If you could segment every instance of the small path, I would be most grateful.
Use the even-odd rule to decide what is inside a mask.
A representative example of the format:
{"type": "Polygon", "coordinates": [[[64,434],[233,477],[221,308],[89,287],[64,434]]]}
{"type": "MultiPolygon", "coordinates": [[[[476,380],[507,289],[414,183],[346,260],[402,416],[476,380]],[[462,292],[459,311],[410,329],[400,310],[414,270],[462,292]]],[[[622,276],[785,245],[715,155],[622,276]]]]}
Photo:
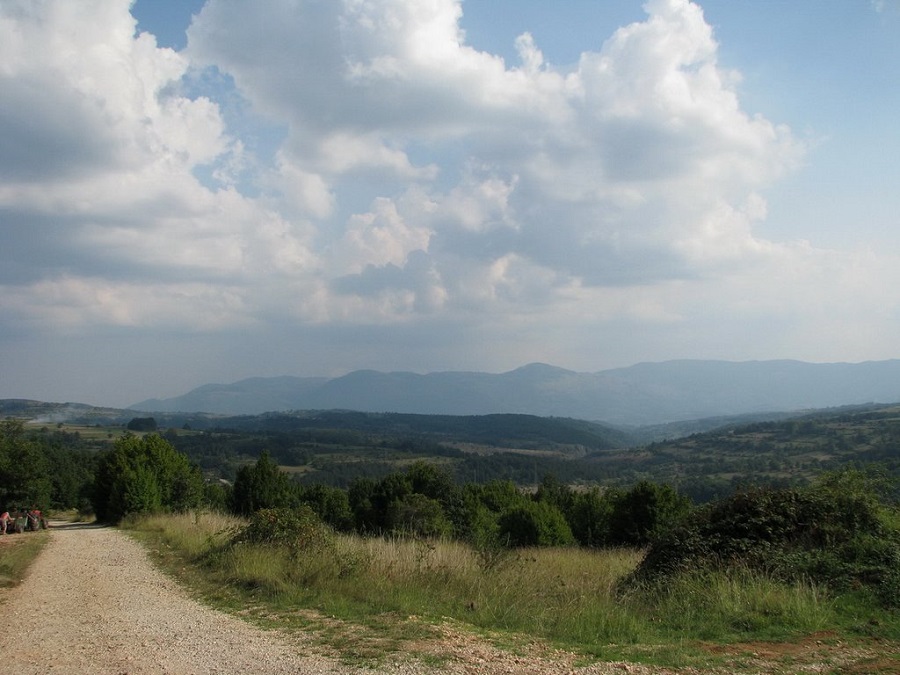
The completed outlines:
{"type": "Polygon", "coordinates": [[[134,675],[151,674],[192,675],[244,673],[264,675],[346,673],[350,671],[328,660],[303,654],[300,646],[274,633],[260,630],[243,621],[200,605],[152,565],[141,546],[115,529],[83,524],[60,524],[50,530],[50,541],[33,565],[25,581],[5,595],[0,611],[0,622],[6,636],[0,653],[0,673],[12,675],[80,674],[103,675],[134,675]]]}

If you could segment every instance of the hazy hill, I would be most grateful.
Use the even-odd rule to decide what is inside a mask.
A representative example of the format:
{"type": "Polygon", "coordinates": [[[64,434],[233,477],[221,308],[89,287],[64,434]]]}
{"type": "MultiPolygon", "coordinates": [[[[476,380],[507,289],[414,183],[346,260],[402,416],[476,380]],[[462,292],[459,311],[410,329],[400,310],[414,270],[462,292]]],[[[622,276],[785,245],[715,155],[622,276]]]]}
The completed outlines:
{"type": "Polygon", "coordinates": [[[900,360],[859,363],[815,364],[789,360],[741,362],[683,360],[639,365],[591,373],[581,373],[536,363],[506,373],[446,372],[423,374],[361,370],[334,379],[292,377],[254,378],[230,384],[209,384],[175,398],[143,400],[129,408],[151,412],[200,411],[222,414],[257,414],[268,411],[344,409],[373,412],[458,415],[509,413],[570,417],[627,425],[643,425],[769,411],[794,411],[862,403],[900,401],[900,360]]]}

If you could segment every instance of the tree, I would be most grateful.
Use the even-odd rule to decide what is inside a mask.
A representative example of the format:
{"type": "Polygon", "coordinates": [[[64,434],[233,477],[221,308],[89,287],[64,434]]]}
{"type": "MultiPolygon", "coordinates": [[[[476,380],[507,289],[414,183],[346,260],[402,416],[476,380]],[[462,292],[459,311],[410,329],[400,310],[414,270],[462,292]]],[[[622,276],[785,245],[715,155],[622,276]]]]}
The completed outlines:
{"type": "Polygon", "coordinates": [[[636,546],[645,546],[658,534],[676,525],[691,509],[690,499],[678,494],[671,486],[657,484],[647,481],[641,481],[614,501],[612,512],[610,516],[610,543],[617,545],[636,546]]]}
{"type": "Polygon", "coordinates": [[[607,545],[609,541],[610,523],[613,511],[613,504],[617,499],[619,492],[608,490],[604,492],[599,488],[595,487],[587,491],[575,494],[567,519],[575,538],[582,546],[593,547],[601,547],[607,545]]]}
{"type": "Polygon", "coordinates": [[[334,487],[316,484],[300,490],[300,501],[310,506],[323,521],[338,531],[348,531],[352,529],[354,520],[347,491],[334,487]]]}
{"type": "Polygon", "coordinates": [[[234,485],[232,496],[232,510],[239,515],[249,515],[260,509],[277,509],[292,506],[293,498],[291,486],[287,476],[272,459],[268,451],[263,451],[255,465],[242,467],[238,472],[234,485]]]}
{"type": "Polygon", "coordinates": [[[106,522],[116,522],[129,513],[150,513],[160,511],[182,511],[197,507],[202,503],[204,488],[199,468],[189,462],[186,456],[176,451],[167,441],[154,433],[140,438],[129,433],[116,441],[113,449],[100,457],[94,482],[93,505],[98,520],[106,522]]]}
{"type": "Polygon", "coordinates": [[[900,607],[900,530],[897,504],[877,482],[873,483],[864,475],[851,469],[827,477],[812,487],[780,489],[756,488],[740,492],[700,508],[680,525],[664,532],[654,541],[630,580],[639,583],[668,583],[673,576],[700,570],[736,568],[761,573],[792,583],[798,581],[826,586],[836,592],[868,590],[876,601],[893,608],[900,607]]]}
{"type": "Polygon", "coordinates": [[[575,498],[575,493],[567,485],[563,483],[553,474],[546,474],[543,478],[541,483],[538,487],[535,497],[536,501],[545,501],[557,507],[562,513],[567,514],[571,511],[575,498]]]}
{"type": "Polygon", "coordinates": [[[403,499],[391,503],[390,518],[393,529],[396,533],[431,537],[449,536],[454,528],[447,518],[439,501],[430,498],[420,493],[407,494],[403,499]]]}
{"type": "Polygon", "coordinates": [[[372,501],[376,488],[376,483],[372,478],[356,478],[348,488],[348,499],[353,518],[354,526],[357,532],[366,534],[375,532],[378,519],[372,501]]]}
{"type": "Polygon", "coordinates": [[[45,509],[49,506],[52,488],[50,477],[50,471],[45,454],[39,445],[25,437],[24,423],[14,420],[0,421],[0,501],[7,508],[37,505],[45,509]]]}
{"type": "Polygon", "coordinates": [[[499,537],[507,541],[510,546],[518,547],[541,546],[558,546],[571,544],[574,540],[572,533],[563,515],[556,506],[545,502],[529,501],[501,515],[499,519],[499,537]]]}

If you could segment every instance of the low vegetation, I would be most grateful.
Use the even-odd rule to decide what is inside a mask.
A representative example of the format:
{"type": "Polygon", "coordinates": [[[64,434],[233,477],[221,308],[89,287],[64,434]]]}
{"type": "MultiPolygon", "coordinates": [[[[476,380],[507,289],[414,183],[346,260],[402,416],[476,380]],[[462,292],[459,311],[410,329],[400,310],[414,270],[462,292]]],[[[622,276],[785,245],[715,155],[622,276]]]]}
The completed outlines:
{"type": "Polygon", "coordinates": [[[900,532],[896,505],[880,493],[876,479],[859,471],[844,471],[826,477],[811,489],[757,489],[741,492],[696,510],[691,519],[657,537],[633,577],[634,584],[666,583],[690,570],[748,570],[787,582],[813,581],[836,594],[860,590],[870,595],[872,603],[887,608],[900,608],[900,532]]]}
{"type": "MultiPolygon", "coordinates": [[[[529,547],[488,552],[469,543],[444,539],[391,536],[366,537],[333,532],[309,508],[261,510],[249,519],[207,514],[151,516],[128,520],[128,526],[177,573],[203,592],[209,601],[247,613],[283,628],[298,624],[350,656],[370,658],[391,649],[413,649],[439,623],[452,620],[505,641],[540,639],[587,656],[661,663],[672,666],[721,664],[723,657],[705,646],[757,640],[796,641],[813,634],[859,645],[878,638],[883,652],[899,649],[900,621],[888,606],[874,602],[875,590],[864,585],[841,589],[803,574],[792,579],[747,565],[704,565],[667,574],[665,584],[634,581],[645,551],[632,548],[529,547]]],[[[730,660],[729,668],[738,673],[740,664],[730,660]]]]}
{"type": "Polygon", "coordinates": [[[24,577],[30,565],[38,555],[46,543],[48,535],[45,531],[33,533],[24,533],[12,535],[3,535],[0,539],[0,588],[6,588],[17,585],[24,577]]]}

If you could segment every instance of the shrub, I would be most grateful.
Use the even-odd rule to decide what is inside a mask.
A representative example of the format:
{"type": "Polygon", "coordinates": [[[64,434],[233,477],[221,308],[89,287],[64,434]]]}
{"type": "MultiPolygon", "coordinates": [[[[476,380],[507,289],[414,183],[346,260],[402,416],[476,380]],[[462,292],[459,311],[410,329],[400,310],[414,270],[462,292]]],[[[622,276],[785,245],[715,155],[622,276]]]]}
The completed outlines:
{"type": "Polygon", "coordinates": [[[353,547],[344,546],[340,537],[318,517],[310,506],[303,504],[296,508],[262,509],[252,515],[248,524],[235,532],[223,547],[211,551],[209,557],[211,564],[224,566],[229,569],[230,578],[244,585],[266,589],[275,593],[294,592],[301,588],[308,588],[325,581],[352,576],[367,568],[368,559],[353,547]]]}
{"type": "Polygon", "coordinates": [[[453,528],[446,516],[439,502],[422,494],[415,493],[406,496],[401,500],[395,502],[390,506],[389,517],[395,533],[429,537],[446,537],[452,534],[453,528]]]}
{"type": "Polygon", "coordinates": [[[662,534],[654,541],[630,582],[654,582],[691,569],[729,569],[741,566],[789,581],[811,580],[838,591],[864,586],[869,587],[885,606],[900,606],[900,533],[886,525],[885,512],[887,508],[875,493],[862,487],[848,475],[848,480],[829,480],[816,487],[803,489],[758,489],[742,492],[698,510],[691,522],[662,534]]]}
{"type": "Polygon", "coordinates": [[[262,509],[253,513],[248,524],[234,534],[231,540],[232,545],[251,544],[286,548],[293,554],[304,550],[324,548],[333,543],[333,531],[321,521],[312,508],[305,504],[295,508],[262,509]]]}
{"type": "Polygon", "coordinates": [[[563,515],[558,508],[546,502],[527,502],[502,514],[499,519],[499,537],[513,547],[548,546],[568,545],[574,542],[574,537],[563,515]]]}

